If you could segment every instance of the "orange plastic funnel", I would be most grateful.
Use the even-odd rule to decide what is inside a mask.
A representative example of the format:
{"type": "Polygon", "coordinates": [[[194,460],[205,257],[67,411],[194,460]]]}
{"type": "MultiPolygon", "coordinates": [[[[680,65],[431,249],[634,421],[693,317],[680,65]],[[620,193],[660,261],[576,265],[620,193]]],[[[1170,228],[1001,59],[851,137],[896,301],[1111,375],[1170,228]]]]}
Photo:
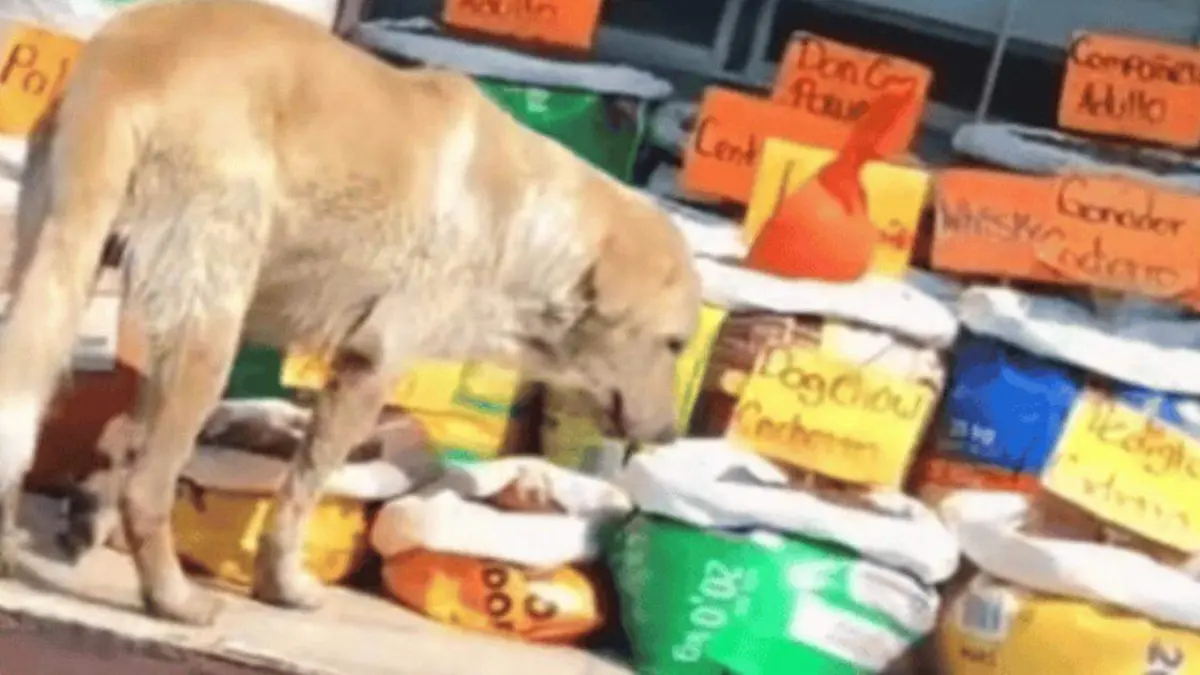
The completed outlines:
{"type": "Polygon", "coordinates": [[[775,212],[764,224],[752,244],[745,261],[746,267],[778,276],[792,278],[808,278],[839,282],[853,281],[864,275],[869,268],[878,236],[877,229],[869,221],[860,172],[867,161],[880,158],[878,144],[891,130],[913,98],[911,88],[887,91],[878,97],[851,130],[850,136],[836,157],[809,180],[783,199],[775,212]]]}

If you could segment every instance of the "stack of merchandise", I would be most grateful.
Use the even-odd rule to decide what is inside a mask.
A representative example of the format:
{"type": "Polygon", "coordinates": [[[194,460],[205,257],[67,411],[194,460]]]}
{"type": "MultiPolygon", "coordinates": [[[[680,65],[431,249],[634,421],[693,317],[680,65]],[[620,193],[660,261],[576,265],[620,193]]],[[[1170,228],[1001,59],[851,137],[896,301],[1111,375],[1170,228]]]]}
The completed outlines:
{"type": "MultiPolygon", "coordinates": [[[[1199,339],[1195,314],[1200,280],[1200,196],[1184,190],[1183,161],[1152,167],[1128,165],[1128,159],[1156,154],[1111,149],[1131,142],[1194,148],[1200,143],[1200,121],[1183,83],[1100,64],[1168,62],[1189,68],[1200,66],[1195,50],[1109,35],[1079,33],[1073,40],[1059,106],[1059,126],[1126,141],[1070,139],[1061,133],[1005,128],[985,130],[1018,141],[989,154],[994,164],[1049,173],[1032,175],[986,169],[948,169],[939,173],[932,264],[962,282],[956,306],[963,325],[937,430],[919,463],[914,487],[929,503],[938,503],[976,573],[957,590],[942,619],[938,652],[944,672],[954,675],[1025,672],[1185,672],[1183,653],[1196,640],[1195,557],[1200,550],[1200,504],[1192,482],[1200,459],[1199,339]],[[1136,99],[1162,106],[1160,115],[1123,114],[1103,102],[1136,99]],[[1105,155],[1122,156],[1126,163],[1105,164],[1105,155]]],[[[959,143],[978,158],[992,137],[975,127],[959,143]]]]}
{"type": "MultiPolygon", "coordinates": [[[[958,568],[958,545],[929,509],[903,492],[909,465],[937,408],[945,378],[945,358],[958,326],[946,305],[904,280],[929,177],[923,172],[877,161],[895,153],[896,131],[912,121],[924,90],[902,84],[870,99],[871,104],[829,149],[770,138],[761,150],[743,232],[750,245],[743,261],[697,260],[706,299],[698,332],[680,360],[679,406],[689,440],[636,454],[619,480],[641,512],[618,533],[610,554],[638,673],[902,672],[923,667],[915,646],[934,628],[940,603],[936,587],[958,568]]],[[[710,182],[706,193],[731,198],[740,193],[733,181],[710,182]]],[[[801,35],[791,49],[802,50],[812,37],[801,35]]],[[[690,163],[683,176],[706,175],[690,163]]],[[[688,158],[703,167],[709,160],[695,153],[688,158]]],[[[691,137],[695,149],[703,129],[691,137]]]]}
{"type": "MultiPolygon", "coordinates": [[[[586,395],[525,382],[517,372],[482,363],[419,363],[396,389],[376,434],[335,477],[310,529],[308,564],[327,583],[346,581],[379,554],[383,589],[401,603],[446,624],[534,641],[574,643],[620,617],[639,672],[649,675],[929,672],[921,644],[936,632],[939,665],[951,675],[1143,670],[1177,673],[1200,628],[1200,499],[1193,485],[1200,460],[1200,246],[1200,198],[1139,167],[1034,175],[958,167],[931,174],[907,159],[932,77],[928,67],[800,32],[790,42],[769,99],[717,87],[707,91],[683,137],[681,181],[659,197],[692,246],[705,300],[697,331],[678,360],[675,402],[682,441],[661,448],[630,448],[586,395]],[[931,184],[935,191],[930,274],[917,271],[931,184]]],[[[464,71],[515,117],[622,181],[634,182],[653,105],[672,93],[664,79],[629,68],[583,61],[595,35],[601,1],[577,2],[549,23],[480,11],[487,3],[446,0],[443,26],[426,20],[370,22],[356,38],[389,58],[464,71]]],[[[181,553],[194,568],[245,584],[271,491],[308,426],[308,412],[284,400],[227,402],[209,422],[175,512],[181,553]]],[[[12,202],[24,139],[60,85],[81,38],[114,8],[66,12],[29,0],[39,13],[0,10],[7,61],[21,77],[0,81],[0,149],[5,147],[0,209],[12,202]]],[[[1129,39],[1085,34],[1074,43],[1060,110],[1063,126],[1190,148],[1200,145],[1200,108],[1173,104],[1180,84],[1156,82],[1163,113],[1150,119],[1122,117],[1096,104],[1096,91],[1138,97],[1128,71],[1098,69],[1099,54],[1200,65],[1195,53],[1129,39]]],[[[229,394],[302,398],[325,383],[326,365],[308,355],[246,351],[229,394]]],[[[127,360],[112,317],[103,364],[127,360]]],[[[128,407],[131,391],[105,411],[94,433],[128,407]]],[[[332,23],[330,2],[309,8],[332,23]]]]}

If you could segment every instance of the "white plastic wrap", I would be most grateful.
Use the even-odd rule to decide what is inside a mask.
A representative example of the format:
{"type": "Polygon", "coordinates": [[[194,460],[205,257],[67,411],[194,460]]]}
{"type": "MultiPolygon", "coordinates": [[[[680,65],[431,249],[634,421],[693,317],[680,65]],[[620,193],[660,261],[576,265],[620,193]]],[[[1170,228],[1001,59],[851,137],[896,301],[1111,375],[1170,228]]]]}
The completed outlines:
{"type": "Polygon", "coordinates": [[[640,509],[704,528],[758,528],[790,533],[818,540],[841,544],[878,563],[910,573],[929,586],[950,578],[959,563],[958,545],[934,513],[918,501],[900,493],[879,493],[869,497],[869,502],[879,513],[837,505],[808,492],[790,489],[787,476],[772,463],[748,451],[739,449],[723,439],[689,439],[635,456],[617,483],[627,491],[640,509]]]}
{"type": "Polygon", "coordinates": [[[600,536],[602,527],[630,513],[632,506],[625,494],[609,483],[563,469],[538,458],[517,457],[448,468],[441,480],[417,493],[389,502],[380,512],[371,530],[371,545],[386,558],[414,549],[492,559],[544,569],[594,559],[601,553],[600,536]],[[520,513],[503,511],[481,502],[518,480],[529,480],[531,476],[566,513],[520,513]]]}
{"type": "Polygon", "coordinates": [[[940,510],[947,525],[959,541],[964,554],[984,571],[998,578],[1043,593],[1113,605],[1160,622],[1200,631],[1200,582],[1137,552],[1096,543],[1051,539],[1028,535],[1018,530],[1026,518],[1031,504],[1025,496],[1011,493],[975,491],[963,491],[952,495],[942,502],[940,510]]]}
{"type": "Polygon", "coordinates": [[[996,287],[972,287],[963,293],[959,301],[959,316],[964,326],[976,333],[995,338],[1042,357],[1069,364],[1125,382],[1160,391],[1200,395],[1200,320],[1164,316],[1162,309],[1144,305],[1133,306],[1103,318],[1085,306],[1062,298],[1028,295],[1012,289],[996,287]]]}

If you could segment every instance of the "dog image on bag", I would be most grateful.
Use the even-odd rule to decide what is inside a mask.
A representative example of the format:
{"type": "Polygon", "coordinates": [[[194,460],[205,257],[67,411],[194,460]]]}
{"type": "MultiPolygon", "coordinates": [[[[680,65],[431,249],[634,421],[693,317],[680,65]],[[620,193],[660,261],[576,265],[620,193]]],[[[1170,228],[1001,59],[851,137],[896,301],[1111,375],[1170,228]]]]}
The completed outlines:
{"type": "Polygon", "coordinates": [[[672,391],[675,360],[694,328],[699,309],[699,282],[681,236],[655,204],[518,123],[489,101],[467,77],[445,71],[393,68],[297,15],[253,0],[183,0],[135,6],[112,19],[82,49],[61,99],[33,135],[18,208],[17,288],[0,346],[0,530],[5,568],[14,563],[16,503],[45,409],[67,365],[79,318],[93,286],[107,239],[123,240],[128,307],[140,318],[150,348],[136,422],[144,429],[131,453],[118,505],[147,611],[192,625],[212,622],[222,603],[186,580],[169,527],[175,486],[204,422],[218,401],[241,339],[328,356],[333,375],[314,403],[311,426],[282,483],[271,521],[259,541],[253,596],[283,607],[319,606],[322,585],[302,569],[302,534],[327,478],[373,429],[390,388],[409,365],[424,359],[484,359],[522,369],[532,377],[591,392],[629,439],[668,442],[675,428],[672,391]]]}

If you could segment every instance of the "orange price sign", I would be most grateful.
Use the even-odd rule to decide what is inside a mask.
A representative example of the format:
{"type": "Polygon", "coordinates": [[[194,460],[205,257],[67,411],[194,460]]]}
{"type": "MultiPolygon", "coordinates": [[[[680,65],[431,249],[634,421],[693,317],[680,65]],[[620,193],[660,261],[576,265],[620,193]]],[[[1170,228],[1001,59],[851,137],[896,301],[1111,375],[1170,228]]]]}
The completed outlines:
{"type": "Polygon", "coordinates": [[[1069,175],[1058,177],[1032,177],[985,170],[955,169],[941,172],[937,177],[937,220],[932,254],[934,267],[945,270],[1110,289],[1162,298],[1179,296],[1200,287],[1200,261],[1194,253],[1200,249],[1200,197],[1164,189],[1125,177],[1069,175]]]}
{"type": "Polygon", "coordinates": [[[1074,34],[1068,54],[1066,69],[1058,110],[1058,124],[1062,127],[1183,147],[1194,147],[1200,144],[1200,49],[1128,37],[1085,32],[1074,34]]]}
{"type": "Polygon", "coordinates": [[[30,132],[50,104],[62,90],[75,57],[82,45],[78,39],[39,28],[17,24],[9,29],[0,57],[0,134],[26,135],[30,132]]]}
{"type": "Polygon", "coordinates": [[[917,131],[932,79],[932,69],[920,63],[848,45],[805,32],[797,32],[792,38],[781,61],[772,95],[772,101],[791,108],[804,117],[813,136],[825,139],[820,145],[837,148],[843,143],[850,127],[868,108],[871,102],[887,89],[913,87],[913,103],[880,146],[885,156],[906,151],[917,131]]]}
{"type": "Polygon", "coordinates": [[[444,0],[443,21],[454,27],[526,42],[538,42],[587,50],[592,48],[603,0],[444,0]]]}

